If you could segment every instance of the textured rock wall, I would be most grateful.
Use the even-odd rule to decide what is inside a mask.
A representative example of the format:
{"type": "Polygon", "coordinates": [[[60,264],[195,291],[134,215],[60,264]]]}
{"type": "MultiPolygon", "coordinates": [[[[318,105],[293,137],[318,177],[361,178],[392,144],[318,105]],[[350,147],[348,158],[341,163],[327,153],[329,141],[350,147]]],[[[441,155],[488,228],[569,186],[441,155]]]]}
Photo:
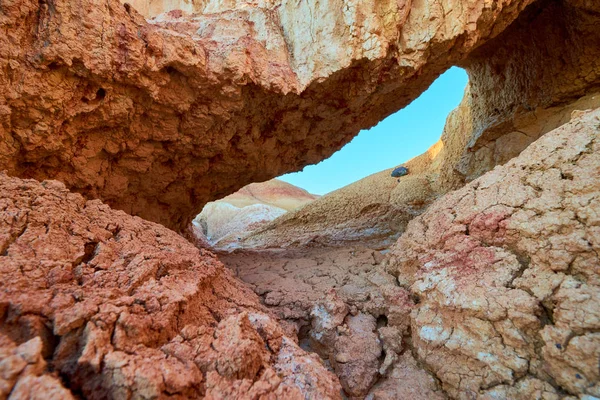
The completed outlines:
{"type": "Polygon", "coordinates": [[[90,0],[4,1],[0,13],[0,167],[12,175],[41,179],[55,178],[89,198],[101,198],[113,207],[182,230],[208,201],[222,197],[253,181],[261,181],[324,159],[349,141],[360,129],[370,126],[412,101],[445,69],[463,60],[473,49],[503,31],[531,0],[508,0],[501,3],[449,1],[441,3],[425,1],[353,2],[342,8],[339,2],[286,2],[282,3],[208,2],[203,16],[185,16],[177,10],[149,23],[129,5],[112,0],[99,4],[90,0]]]}
{"type": "Polygon", "coordinates": [[[12,398],[71,398],[67,390],[90,399],[119,398],[259,398],[340,398],[340,386],[336,377],[327,371],[318,358],[301,350],[259,303],[257,296],[239,281],[209,251],[199,250],[174,232],[159,225],[111,209],[97,200],[85,201],[80,195],[71,193],[58,181],[23,180],[0,174],[0,356],[0,397],[12,392],[12,398]]]}
{"type": "Polygon", "coordinates": [[[572,110],[600,108],[600,34],[598,13],[585,3],[541,1],[530,7],[497,38],[481,46],[462,63],[469,73],[470,83],[460,104],[448,117],[440,140],[422,155],[404,163],[411,173],[397,180],[390,177],[390,169],[380,172],[330,194],[303,208],[278,219],[264,229],[249,236],[242,244],[247,247],[271,247],[308,244],[344,245],[359,241],[375,246],[386,246],[403,232],[407,223],[440,196],[458,188],[513,158],[542,135],[569,121],[572,110]]]}
{"type": "Polygon", "coordinates": [[[448,117],[440,140],[425,153],[402,164],[409,169],[409,174],[398,179],[390,176],[392,169],[384,170],[329,194],[299,209],[281,217],[261,229],[251,233],[240,242],[241,246],[251,248],[315,245],[344,246],[358,243],[376,248],[388,247],[403,233],[409,221],[427,209],[429,205],[442,195],[460,188],[470,181],[517,156],[530,144],[544,134],[569,121],[573,111],[600,107],[600,93],[590,93],[576,100],[548,108],[540,107],[530,111],[517,114],[512,121],[504,121],[502,125],[508,130],[501,134],[499,128],[490,128],[497,136],[481,146],[479,142],[491,136],[473,128],[477,123],[473,110],[476,99],[469,85],[460,104],[448,117]]]}
{"type": "MultiPolygon", "coordinates": [[[[543,0],[537,3],[520,15],[519,19],[501,34],[492,44],[483,46],[473,53],[462,65],[469,73],[472,97],[471,108],[473,124],[471,128],[473,132],[467,144],[468,152],[457,169],[469,182],[494,165],[505,162],[516,155],[515,150],[524,148],[542,134],[558,126],[559,121],[568,120],[569,110],[562,112],[560,108],[586,95],[600,92],[600,32],[597,28],[600,21],[597,4],[593,10],[591,3],[568,1],[559,2],[543,0]]],[[[579,105],[580,109],[593,107],[592,99],[587,99],[588,104],[579,105]]]]}
{"type": "Polygon", "coordinates": [[[421,362],[438,377],[449,396],[460,399],[533,398],[558,399],[600,395],[598,313],[600,303],[598,275],[600,242],[599,230],[600,200],[600,115],[599,109],[587,113],[575,112],[575,120],[547,134],[523,151],[520,156],[434,203],[425,213],[410,222],[406,231],[391,251],[386,267],[419,300],[411,314],[412,343],[421,362]]]}

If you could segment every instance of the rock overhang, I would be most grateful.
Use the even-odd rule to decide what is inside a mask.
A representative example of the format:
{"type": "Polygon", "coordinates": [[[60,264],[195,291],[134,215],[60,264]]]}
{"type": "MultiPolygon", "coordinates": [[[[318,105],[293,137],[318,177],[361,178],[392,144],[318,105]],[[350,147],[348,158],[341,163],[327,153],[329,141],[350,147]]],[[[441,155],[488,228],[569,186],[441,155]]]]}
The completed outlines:
{"type": "Polygon", "coordinates": [[[6,6],[4,23],[12,32],[4,40],[3,107],[0,154],[0,165],[12,175],[42,179],[55,177],[89,198],[100,198],[115,207],[182,231],[207,201],[222,197],[253,181],[261,181],[327,158],[351,139],[361,129],[370,127],[416,98],[442,72],[454,64],[468,65],[469,55],[505,30],[532,1],[508,1],[500,4],[449,2],[352,2],[342,9],[337,2],[302,2],[300,11],[290,2],[207,2],[199,10],[205,14],[166,13],[149,22],[130,7],[113,0],[98,8],[88,1],[68,2],[58,0],[50,3],[26,2],[22,8],[6,6]],[[34,31],[19,28],[21,21],[38,28],[34,31]],[[306,14],[310,25],[300,17],[306,14]]]}

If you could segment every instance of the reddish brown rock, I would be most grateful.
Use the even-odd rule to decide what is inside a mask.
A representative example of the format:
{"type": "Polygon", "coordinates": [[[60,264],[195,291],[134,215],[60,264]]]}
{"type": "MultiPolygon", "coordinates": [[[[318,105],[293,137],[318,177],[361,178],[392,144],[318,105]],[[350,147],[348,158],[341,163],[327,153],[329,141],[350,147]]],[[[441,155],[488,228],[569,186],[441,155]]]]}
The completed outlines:
{"type": "Polygon", "coordinates": [[[34,399],[69,400],[74,399],[69,390],[65,389],[59,379],[46,371],[46,362],[42,355],[43,347],[42,340],[38,336],[18,346],[6,336],[0,333],[0,399],[34,399]]]}
{"type": "Polygon", "coordinates": [[[318,360],[302,351],[267,313],[254,294],[232,276],[211,253],[196,248],[175,233],[161,226],[111,209],[99,201],[85,201],[80,195],[71,193],[60,182],[23,180],[0,175],[0,331],[2,358],[3,380],[1,390],[40,398],[40,390],[63,393],[61,382],[68,382],[68,389],[90,398],[158,398],[168,396],[178,398],[245,396],[251,394],[273,398],[339,398],[340,388],[338,381],[318,360]],[[42,354],[61,380],[48,374],[42,354]]]}
{"type": "Polygon", "coordinates": [[[310,204],[279,219],[244,240],[243,247],[269,247],[300,246],[310,243],[331,246],[367,245],[382,248],[390,246],[404,230],[408,221],[425,210],[433,201],[449,191],[456,190],[494,168],[507,162],[544,134],[568,122],[572,111],[600,107],[600,34],[597,7],[586,1],[543,1],[531,5],[496,38],[481,45],[458,64],[467,70],[470,82],[460,105],[448,117],[439,141],[423,154],[410,160],[399,160],[411,172],[397,180],[390,176],[391,169],[374,174],[323,197],[310,204]]]}
{"type": "MultiPolygon", "coordinates": [[[[380,252],[362,248],[297,248],[284,251],[269,250],[257,251],[238,251],[228,254],[220,254],[220,258],[243,280],[251,284],[266,306],[298,333],[301,346],[316,352],[328,363],[339,378],[346,394],[352,398],[363,398],[378,380],[387,382],[385,388],[395,384],[399,370],[404,372],[404,367],[396,365],[402,361],[401,354],[407,350],[404,342],[408,334],[413,303],[408,292],[398,286],[394,277],[384,272],[379,264],[383,257],[380,252]]],[[[423,376],[422,381],[432,380],[428,373],[415,366],[410,371],[416,376],[423,376]]]]}
{"type": "Polygon", "coordinates": [[[447,398],[437,385],[435,379],[418,366],[412,355],[407,350],[394,366],[390,374],[376,384],[365,398],[365,400],[395,400],[400,399],[423,400],[441,400],[447,398]]]}
{"type": "Polygon", "coordinates": [[[520,156],[434,203],[424,214],[411,221],[386,262],[388,269],[419,301],[411,315],[412,342],[420,361],[436,375],[449,395],[458,399],[491,398],[529,399],[533,397],[553,399],[563,397],[565,392],[583,398],[600,395],[600,377],[597,366],[600,349],[598,327],[600,303],[598,219],[600,210],[600,109],[588,112],[576,112],[571,122],[547,134],[528,147],[520,156]]]}
{"type": "Polygon", "coordinates": [[[347,143],[356,133],[409,103],[449,66],[462,62],[474,48],[493,38],[517,18],[531,0],[475,1],[466,8],[460,0],[439,3],[402,1],[355,3],[346,9],[331,2],[208,2],[199,17],[172,11],[149,23],[129,5],[112,0],[99,4],[90,0],[4,1],[0,13],[0,166],[20,178],[57,179],[89,198],[99,198],[116,208],[183,231],[207,201],[217,199],[251,182],[262,181],[324,159],[347,143]]]}
{"type": "Polygon", "coordinates": [[[359,313],[355,316],[347,316],[345,325],[340,330],[330,358],[333,367],[345,391],[353,396],[364,396],[379,377],[380,357],[382,353],[382,345],[377,333],[376,319],[371,315],[359,313]]]}

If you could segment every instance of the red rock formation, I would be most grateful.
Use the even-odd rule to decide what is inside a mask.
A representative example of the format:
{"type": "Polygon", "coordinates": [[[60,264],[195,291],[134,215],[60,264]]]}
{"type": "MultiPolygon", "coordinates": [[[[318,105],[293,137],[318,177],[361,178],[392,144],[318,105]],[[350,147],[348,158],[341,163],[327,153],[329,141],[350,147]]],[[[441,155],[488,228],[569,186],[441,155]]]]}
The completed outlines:
{"type": "Polygon", "coordinates": [[[371,126],[417,97],[442,71],[464,59],[476,47],[501,33],[532,0],[477,1],[464,8],[462,1],[452,0],[445,4],[404,1],[372,2],[344,10],[332,4],[266,2],[260,7],[240,3],[239,9],[227,11],[224,3],[212,2],[212,14],[187,18],[177,11],[149,23],[129,5],[110,0],[101,4],[87,0],[3,1],[0,19],[0,166],[12,175],[41,179],[54,177],[89,198],[100,198],[115,207],[177,229],[184,229],[207,201],[217,199],[253,181],[261,181],[324,159],[349,141],[360,129],[371,126]]]}
{"type": "Polygon", "coordinates": [[[3,356],[0,393],[41,395],[40,390],[69,398],[61,384],[88,398],[164,397],[197,398],[205,395],[214,398],[264,395],[280,398],[339,398],[340,388],[337,379],[325,369],[316,356],[305,354],[265,311],[254,294],[232,276],[211,253],[196,248],[169,229],[111,209],[99,201],[85,201],[80,195],[71,193],[59,182],[15,179],[0,173],[0,352],[3,356]],[[48,358],[49,369],[42,357],[48,358]]]}
{"type": "Polygon", "coordinates": [[[0,333],[0,398],[7,399],[36,399],[42,396],[46,399],[57,400],[70,400],[74,399],[70,391],[63,387],[60,379],[47,372],[46,368],[47,364],[42,355],[43,345],[40,337],[36,337],[18,346],[6,336],[0,333]]]}

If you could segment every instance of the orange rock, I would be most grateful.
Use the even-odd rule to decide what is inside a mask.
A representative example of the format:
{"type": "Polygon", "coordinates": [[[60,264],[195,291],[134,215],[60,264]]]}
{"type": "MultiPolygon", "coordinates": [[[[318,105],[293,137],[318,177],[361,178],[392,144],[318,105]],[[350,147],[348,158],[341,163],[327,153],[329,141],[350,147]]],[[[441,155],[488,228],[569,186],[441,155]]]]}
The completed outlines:
{"type": "Polygon", "coordinates": [[[40,396],[42,390],[69,398],[60,382],[49,374],[42,353],[72,391],[89,398],[162,397],[194,398],[227,396],[226,387],[277,398],[305,398],[339,398],[340,383],[317,359],[297,347],[259,303],[257,297],[240,282],[208,251],[198,249],[175,233],[159,225],[111,209],[97,200],[87,201],[77,194],[70,193],[60,182],[23,180],[0,174],[0,349],[5,370],[10,357],[8,372],[2,374],[1,391],[40,396]]]}
{"type": "Polygon", "coordinates": [[[100,5],[90,0],[40,2],[36,0],[4,2],[0,14],[0,130],[0,168],[15,176],[38,179],[55,178],[89,198],[99,198],[113,207],[183,231],[206,202],[223,197],[252,182],[262,181],[319,161],[333,154],[362,129],[371,126],[416,98],[441,72],[463,60],[472,50],[501,33],[532,0],[510,0],[496,4],[480,0],[465,8],[461,0],[446,1],[443,8],[434,3],[403,1],[369,2],[345,9],[328,2],[206,2],[201,16],[174,11],[148,22],[129,5],[110,0],[100,5]]]}

